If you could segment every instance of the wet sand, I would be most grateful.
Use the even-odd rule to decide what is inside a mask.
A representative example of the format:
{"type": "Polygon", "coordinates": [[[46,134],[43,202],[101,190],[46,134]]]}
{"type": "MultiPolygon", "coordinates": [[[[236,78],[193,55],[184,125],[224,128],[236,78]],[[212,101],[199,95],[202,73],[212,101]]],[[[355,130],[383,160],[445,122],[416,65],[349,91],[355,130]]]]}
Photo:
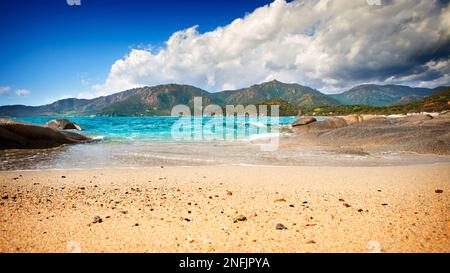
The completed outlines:
{"type": "Polygon", "coordinates": [[[329,167],[209,166],[95,170],[25,171],[0,172],[0,252],[366,252],[370,251],[401,252],[450,252],[450,220],[449,216],[450,164],[443,164],[389,167],[329,167]]]}

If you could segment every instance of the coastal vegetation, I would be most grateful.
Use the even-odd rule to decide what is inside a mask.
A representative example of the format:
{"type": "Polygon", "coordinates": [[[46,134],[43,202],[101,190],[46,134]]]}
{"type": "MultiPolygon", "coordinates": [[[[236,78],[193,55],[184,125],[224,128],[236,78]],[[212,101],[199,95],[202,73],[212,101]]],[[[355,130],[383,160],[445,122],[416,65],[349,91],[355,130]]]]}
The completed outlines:
{"type": "Polygon", "coordinates": [[[419,101],[411,103],[386,106],[358,105],[347,105],[327,106],[323,106],[312,108],[299,108],[303,115],[313,115],[330,116],[337,115],[360,114],[377,114],[381,115],[402,114],[424,112],[438,112],[450,110],[450,87],[446,87],[427,97],[419,101]]]}

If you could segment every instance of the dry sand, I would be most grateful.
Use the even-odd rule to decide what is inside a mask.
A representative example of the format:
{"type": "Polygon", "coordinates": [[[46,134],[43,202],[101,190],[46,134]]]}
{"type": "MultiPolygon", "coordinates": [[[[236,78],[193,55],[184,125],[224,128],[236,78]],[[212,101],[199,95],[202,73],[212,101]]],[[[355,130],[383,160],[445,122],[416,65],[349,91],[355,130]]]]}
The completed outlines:
{"type": "Polygon", "coordinates": [[[368,252],[368,247],[375,251],[396,252],[450,252],[450,219],[449,214],[450,164],[393,167],[305,167],[229,166],[180,167],[101,170],[21,171],[0,173],[0,185],[2,196],[0,203],[0,252],[250,252],[368,252]]]}

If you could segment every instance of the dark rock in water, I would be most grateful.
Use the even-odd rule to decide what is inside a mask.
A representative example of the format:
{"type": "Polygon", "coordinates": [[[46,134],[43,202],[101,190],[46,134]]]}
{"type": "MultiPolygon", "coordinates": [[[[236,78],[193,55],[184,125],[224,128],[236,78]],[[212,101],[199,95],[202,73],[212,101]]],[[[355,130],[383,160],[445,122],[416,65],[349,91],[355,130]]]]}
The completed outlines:
{"type": "Polygon", "coordinates": [[[291,124],[293,127],[305,125],[312,123],[317,121],[316,118],[312,117],[303,117],[295,121],[291,124]]]}
{"type": "Polygon", "coordinates": [[[46,123],[46,127],[47,126],[54,129],[60,129],[65,130],[69,129],[82,130],[80,126],[76,123],[66,119],[55,119],[46,123]]]}
{"type": "Polygon", "coordinates": [[[282,230],[287,229],[287,227],[280,223],[279,222],[276,226],[277,231],[278,230],[282,230]]]}
{"type": "Polygon", "coordinates": [[[0,119],[0,150],[5,149],[35,149],[56,147],[65,144],[71,144],[91,141],[94,139],[72,132],[59,130],[48,127],[14,120],[0,119]]]}

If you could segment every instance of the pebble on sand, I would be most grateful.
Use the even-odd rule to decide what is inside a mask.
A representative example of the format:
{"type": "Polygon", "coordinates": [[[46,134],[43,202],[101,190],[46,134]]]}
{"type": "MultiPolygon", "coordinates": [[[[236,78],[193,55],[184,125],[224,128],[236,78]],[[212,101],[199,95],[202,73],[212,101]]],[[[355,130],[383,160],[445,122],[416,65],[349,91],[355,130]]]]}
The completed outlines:
{"type": "Polygon", "coordinates": [[[280,223],[279,222],[276,226],[276,229],[279,230],[283,230],[287,229],[287,227],[280,223]]]}
{"type": "Polygon", "coordinates": [[[436,188],[435,193],[443,193],[443,190],[439,189],[437,189],[436,188]]]}
{"type": "Polygon", "coordinates": [[[95,223],[93,224],[98,223],[102,223],[103,221],[103,219],[99,216],[97,215],[96,217],[95,215],[92,223],[95,223]]]}
{"type": "Polygon", "coordinates": [[[274,201],[276,202],[285,202],[287,201],[283,198],[279,198],[274,201]]]}
{"type": "Polygon", "coordinates": [[[246,216],[242,215],[237,215],[239,216],[235,217],[233,222],[235,223],[239,221],[245,221],[247,220],[246,216]]]}

